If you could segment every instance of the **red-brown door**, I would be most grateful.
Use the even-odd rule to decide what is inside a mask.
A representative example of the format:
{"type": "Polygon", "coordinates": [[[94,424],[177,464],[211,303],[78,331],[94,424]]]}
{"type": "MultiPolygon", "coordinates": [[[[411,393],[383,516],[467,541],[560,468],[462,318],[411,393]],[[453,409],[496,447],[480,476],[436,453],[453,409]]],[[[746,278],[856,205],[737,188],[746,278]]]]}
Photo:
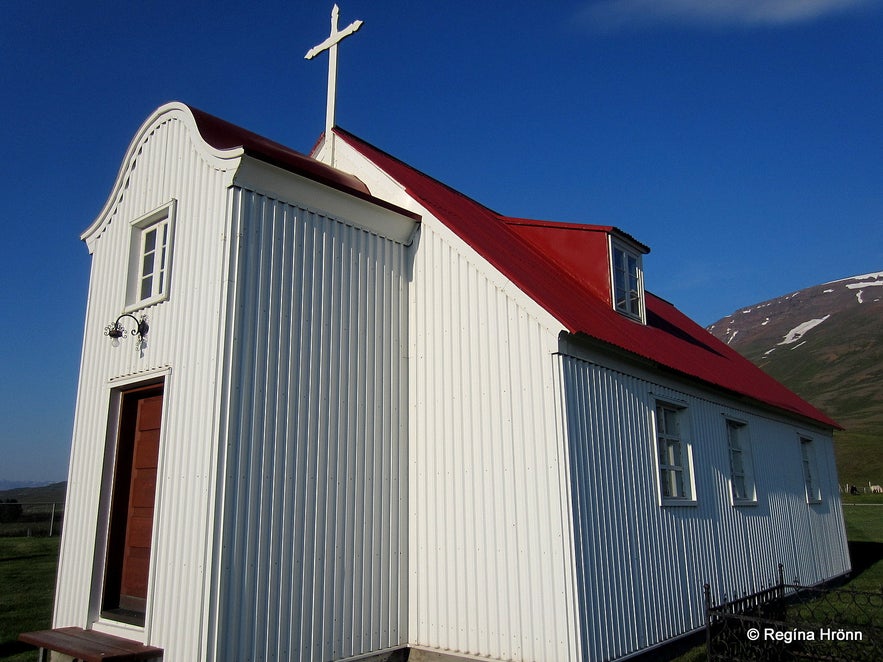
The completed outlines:
{"type": "Polygon", "coordinates": [[[122,395],[109,534],[102,612],[107,616],[131,622],[142,622],[146,606],[149,572],[162,407],[162,384],[125,392],[122,395]]]}
{"type": "Polygon", "coordinates": [[[143,612],[146,606],[147,588],[154,506],[162,401],[162,394],[138,400],[128,512],[120,592],[120,608],[143,612]]]}

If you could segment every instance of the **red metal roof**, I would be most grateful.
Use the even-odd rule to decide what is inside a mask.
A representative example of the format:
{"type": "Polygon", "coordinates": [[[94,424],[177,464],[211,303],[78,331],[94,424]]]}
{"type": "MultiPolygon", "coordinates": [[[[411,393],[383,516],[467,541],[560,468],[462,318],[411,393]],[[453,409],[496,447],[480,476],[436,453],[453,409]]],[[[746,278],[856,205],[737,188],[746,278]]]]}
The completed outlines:
{"type": "Polygon", "coordinates": [[[187,106],[196,122],[200,135],[207,144],[221,150],[241,147],[246,154],[257,159],[336,189],[372,203],[418,220],[419,216],[372,196],[367,186],[355,176],[341,171],[278,143],[193,107],[187,106]]]}
{"type": "MultiPolygon", "coordinates": [[[[334,128],[335,132],[348,144],[403,186],[408,193],[559,321],[567,331],[578,336],[583,335],[624,350],[664,368],[834,428],[841,428],[836,422],[789,390],[661,298],[646,292],[647,324],[642,324],[617,313],[584,283],[593,276],[583,273],[590,268],[581,261],[559,256],[552,260],[542,249],[543,243],[557,238],[563,224],[510,218],[501,215],[340,128],[334,128]],[[517,226],[531,224],[533,235],[518,232],[517,226]],[[536,232],[549,234],[538,241],[536,232]]],[[[586,230],[599,231],[607,226],[585,226],[586,230]]],[[[608,228],[612,232],[631,239],[627,234],[608,228]]]]}

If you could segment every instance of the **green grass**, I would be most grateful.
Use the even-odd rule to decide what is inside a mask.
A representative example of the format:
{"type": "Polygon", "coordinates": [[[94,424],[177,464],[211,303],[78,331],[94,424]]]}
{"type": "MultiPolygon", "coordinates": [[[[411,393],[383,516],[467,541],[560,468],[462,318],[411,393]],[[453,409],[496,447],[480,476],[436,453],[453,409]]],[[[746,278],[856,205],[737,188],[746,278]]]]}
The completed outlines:
{"type": "Polygon", "coordinates": [[[883,498],[878,505],[844,503],[843,507],[846,526],[847,539],[852,542],[883,543],[883,498]]]}
{"type": "Polygon", "coordinates": [[[51,628],[51,620],[59,545],[59,537],[21,537],[17,538],[0,538],[0,660],[21,662],[39,659],[36,650],[17,641],[17,637],[20,632],[51,628]]]}
{"type": "MultiPolygon", "coordinates": [[[[866,424],[858,422],[845,421],[841,424],[848,426],[848,431],[836,431],[834,437],[834,447],[838,476],[841,483],[855,485],[860,489],[867,490],[869,482],[883,485],[883,425],[866,424]]],[[[877,408],[883,412],[883,406],[878,404],[877,408]]],[[[869,494],[865,496],[883,496],[869,494]]]]}

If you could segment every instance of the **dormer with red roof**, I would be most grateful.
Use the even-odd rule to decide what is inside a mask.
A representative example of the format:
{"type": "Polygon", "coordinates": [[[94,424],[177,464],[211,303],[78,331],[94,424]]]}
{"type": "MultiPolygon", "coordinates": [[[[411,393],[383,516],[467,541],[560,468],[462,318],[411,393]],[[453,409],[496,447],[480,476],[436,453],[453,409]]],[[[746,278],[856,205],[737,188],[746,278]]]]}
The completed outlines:
{"type": "Polygon", "coordinates": [[[595,225],[506,218],[505,222],[515,233],[533,245],[537,250],[575,278],[578,282],[621,314],[646,324],[646,305],[645,301],[642,256],[650,252],[649,248],[615,227],[595,225]]]}

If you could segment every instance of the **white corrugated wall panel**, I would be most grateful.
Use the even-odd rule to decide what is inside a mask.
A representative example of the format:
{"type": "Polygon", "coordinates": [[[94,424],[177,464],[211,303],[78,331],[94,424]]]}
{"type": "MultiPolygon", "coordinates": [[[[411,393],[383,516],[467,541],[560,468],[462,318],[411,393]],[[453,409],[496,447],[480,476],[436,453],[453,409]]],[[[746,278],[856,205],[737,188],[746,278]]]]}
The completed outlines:
{"type": "Polygon", "coordinates": [[[575,609],[573,601],[570,539],[567,531],[564,456],[555,415],[554,378],[549,356],[557,346],[557,329],[551,330],[550,319],[460,241],[424,215],[411,292],[411,553],[411,643],[420,647],[507,660],[572,660],[576,655],[575,609]]]}
{"type": "Polygon", "coordinates": [[[573,357],[558,355],[555,359],[560,374],[564,425],[568,441],[583,651],[585,660],[615,659],[703,625],[702,585],[708,581],[716,598],[754,591],[777,580],[777,563],[784,564],[786,580],[812,584],[848,571],[849,567],[830,434],[815,430],[823,503],[810,505],[806,503],[799,444],[799,427],[726,402],[710,401],[693,388],[665,386],[573,357]],[[659,506],[656,475],[653,413],[657,397],[687,404],[696,488],[696,505],[659,506]],[[757,506],[731,506],[729,459],[725,420],[727,416],[748,422],[757,493],[757,506]]]}
{"type": "Polygon", "coordinates": [[[205,651],[202,635],[206,613],[206,553],[212,525],[217,430],[219,342],[224,324],[223,289],[227,249],[225,224],[228,176],[221,165],[205,155],[179,112],[162,115],[143,135],[123,173],[124,183],[95,242],[73,436],[66,516],[60,560],[54,624],[102,628],[166,648],[166,659],[204,659],[205,651]],[[98,618],[101,548],[102,475],[105,468],[111,388],[165,374],[165,389],[147,614],[144,629],[99,622],[98,618]],[[134,313],[149,316],[148,348],[138,353],[130,336],[115,349],[102,330],[124,310],[131,221],[175,199],[177,203],[169,299],[134,313]]]}
{"type": "Polygon", "coordinates": [[[252,192],[234,189],[234,217],[239,235],[229,353],[231,360],[227,419],[219,583],[219,619],[212,635],[218,659],[253,660],[283,659],[330,660],[401,645],[407,642],[407,304],[406,291],[407,247],[336,220],[252,192]]]}

